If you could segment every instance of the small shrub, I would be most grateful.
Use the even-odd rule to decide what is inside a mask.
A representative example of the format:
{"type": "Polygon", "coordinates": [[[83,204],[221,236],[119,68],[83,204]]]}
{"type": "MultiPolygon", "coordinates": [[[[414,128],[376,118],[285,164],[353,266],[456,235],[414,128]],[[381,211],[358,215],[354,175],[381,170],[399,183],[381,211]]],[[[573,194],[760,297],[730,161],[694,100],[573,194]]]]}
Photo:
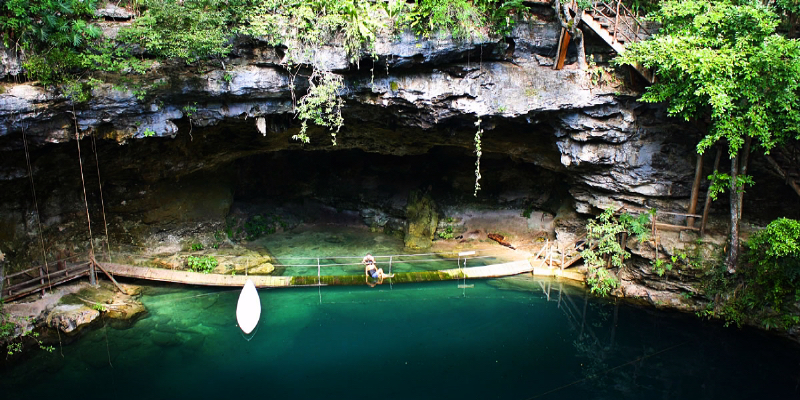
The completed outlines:
{"type": "Polygon", "coordinates": [[[453,232],[454,231],[453,227],[448,225],[449,226],[446,226],[444,230],[439,232],[438,234],[440,238],[445,239],[451,239],[454,237],[453,232]]]}
{"type": "Polygon", "coordinates": [[[211,256],[205,256],[199,257],[193,256],[189,256],[187,260],[188,267],[192,271],[198,272],[209,273],[218,266],[218,261],[215,257],[211,256]]]}
{"type": "Polygon", "coordinates": [[[190,247],[192,251],[200,251],[204,249],[204,245],[201,243],[192,243],[190,247]]]}

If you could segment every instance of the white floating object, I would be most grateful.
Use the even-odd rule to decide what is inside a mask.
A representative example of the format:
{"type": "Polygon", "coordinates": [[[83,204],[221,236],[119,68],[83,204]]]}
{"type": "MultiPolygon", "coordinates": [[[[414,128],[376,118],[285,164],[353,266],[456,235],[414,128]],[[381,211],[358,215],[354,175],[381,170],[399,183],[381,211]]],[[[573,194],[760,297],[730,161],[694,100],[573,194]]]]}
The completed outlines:
{"type": "Polygon", "coordinates": [[[266,131],[267,133],[266,126],[266,122],[264,117],[258,117],[256,120],[256,125],[259,132],[264,136],[266,136],[266,131]]]}
{"type": "Polygon", "coordinates": [[[462,257],[472,255],[476,254],[475,253],[475,251],[468,251],[464,252],[461,252],[457,254],[462,257]]]}
{"type": "Polygon", "coordinates": [[[255,286],[252,280],[248,279],[245,284],[240,294],[238,301],[236,313],[237,321],[240,328],[245,334],[250,334],[256,327],[259,321],[261,312],[261,305],[259,296],[255,286]]]}

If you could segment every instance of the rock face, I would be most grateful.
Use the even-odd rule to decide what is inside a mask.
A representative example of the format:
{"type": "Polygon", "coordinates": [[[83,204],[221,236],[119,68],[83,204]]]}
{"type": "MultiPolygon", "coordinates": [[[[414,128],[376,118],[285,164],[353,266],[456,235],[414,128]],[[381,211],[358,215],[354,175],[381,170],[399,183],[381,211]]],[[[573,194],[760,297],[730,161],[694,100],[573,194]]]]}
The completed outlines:
{"type": "MultiPolygon", "coordinates": [[[[510,36],[465,43],[446,38],[422,39],[408,33],[378,38],[374,58],[366,56],[355,66],[339,43],[329,43],[308,54],[297,54],[302,74],[286,71],[287,49],[270,47],[256,39],[237,41],[224,70],[206,70],[180,62],[157,64],[146,75],[133,77],[105,76],[108,82],[93,86],[89,102],[74,107],[60,92],[27,83],[2,86],[0,105],[0,248],[22,258],[38,232],[37,208],[40,212],[44,234],[64,242],[63,247],[77,249],[87,241],[82,189],[86,187],[93,222],[108,219],[111,238],[120,243],[138,245],[169,242],[170,236],[185,238],[210,230],[224,230],[237,203],[270,200],[272,209],[293,210],[305,216],[315,215],[310,204],[353,213],[373,229],[404,234],[408,248],[428,248],[437,229],[467,228],[479,237],[500,228],[505,235],[555,230],[573,237],[578,224],[569,221],[610,206],[656,207],[669,211],[686,211],[694,164],[694,128],[666,117],[664,107],[637,103],[627,71],[551,69],[560,27],[546,17],[521,23],[510,36]],[[309,62],[302,58],[343,77],[344,125],[333,147],[328,131],[311,126],[309,145],[290,139],[300,131],[292,103],[308,89],[309,62]],[[482,191],[473,198],[476,122],[482,130],[482,191]],[[30,147],[31,169],[39,193],[38,206],[25,198],[30,189],[23,138],[30,147]],[[76,132],[84,152],[82,171],[76,164],[76,132]],[[429,187],[429,195],[408,195],[429,187]],[[442,223],[447,213],[457,222],[442,223]],[[506,215],[504,224],[490,222],[506,215]]],[[[242,262],[267,274],[273,267],[268,260],[241,260],[218,267],[232,273],[242,262]]],[[[587,34],[588,57],[607,60],[609,50],[587,34]]],[[[5,54],[0,77],[19,71],[18,63],[5,54]]],[[[102,12],[110,21],[130,18],[111,6],[102,12]]],[[[107,21],[103,31],[112,36],[120,23],[107,21]]],[[[575,49],[569,48],[568,65],[575,60],[575,49]]],[[[648,279],[633,271],[630,280],[648,279]]],[[[168,266],[181,260],[161,260],[168,266]]]]}
{"type": "Polygon", "coordinates": [[[53,309],[48,316],[46,322],[47,326],[61,331],[68,334],[75,332],[80,328],[91,323],[100,316],[100,312],[84,305],[71,304],[69,305],[60,305],[53,309]]]}
{"type": "Polygon", "coordinates": [[[430,248],[438,223],[438,214],[435,203],[429,195],[415,191],[410,194],[407,209],[407,230],[404,238],[405,246],[410,249],[425,249],[430,248]]]}

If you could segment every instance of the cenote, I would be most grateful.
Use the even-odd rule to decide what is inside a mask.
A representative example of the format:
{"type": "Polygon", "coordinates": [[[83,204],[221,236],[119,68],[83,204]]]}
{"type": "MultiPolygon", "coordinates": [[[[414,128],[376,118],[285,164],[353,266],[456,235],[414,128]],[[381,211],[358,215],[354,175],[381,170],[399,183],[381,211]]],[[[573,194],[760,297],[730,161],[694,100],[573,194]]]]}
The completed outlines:
{"type": "Polygon", "coordinates": [[[0,1],[0,215],[0,348],[10,353],[0,365],[0,397],[8,399],[800,399],[800,135],[799,30],[796,1],[644,1],[144,0],[0,1]],[[235,317],[241,288],[259,280],[260,320],[252,337],[244,337],[235,317]],[[360,262],[368,252],[395,278],[375,283],[360,262]],[[53,352],[39,350],[28,333],[35,332],[53,352]],[[93,266],[107,268],[96,285],[93,266]],[[638,18],[661,7],[659,18],[638,18]]]}
{"type": "Polygon", "coordinates": [[[584,398],[607,399],[698,399],[797,398],[800,379],[800,349],[783,340],[747,330],[726,328],[685,315],[635,307],[622,302],[600,301],[564,282],[518,277],[474,282],[474,287],[462,289],[454,282],[368,287],[336,287],[260,290],[263,313],[257,332],[249,342],[242,335],[233,316],[239,291],[148,285],[143,300],[150,314],[127,330],[106,327],[92,331],[75,343],[58,348],[52,353],[41,352],[2,374],[3,398],[102,398],[125,399],[158,398],[220,398],[479,399],[584,398]]]}

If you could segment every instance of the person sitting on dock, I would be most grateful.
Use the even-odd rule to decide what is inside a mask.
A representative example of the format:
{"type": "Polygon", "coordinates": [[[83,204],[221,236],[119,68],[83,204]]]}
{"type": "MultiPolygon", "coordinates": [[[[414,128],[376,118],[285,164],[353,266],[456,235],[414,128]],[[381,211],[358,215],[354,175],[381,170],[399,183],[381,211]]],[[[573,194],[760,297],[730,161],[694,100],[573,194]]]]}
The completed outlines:
{"type": "Polygon", "coordinates": [[[377,280],[377,284],[382,284],[385,277],[391,278],[394,277],[394,274],[388,275],[384,273],[383,269],[376,266],[374,257],[369,253],[363,258],[362,262],[365,266],[366,281],[371,287],[375,285],[370,283],[370,278],[377,280]]]}

